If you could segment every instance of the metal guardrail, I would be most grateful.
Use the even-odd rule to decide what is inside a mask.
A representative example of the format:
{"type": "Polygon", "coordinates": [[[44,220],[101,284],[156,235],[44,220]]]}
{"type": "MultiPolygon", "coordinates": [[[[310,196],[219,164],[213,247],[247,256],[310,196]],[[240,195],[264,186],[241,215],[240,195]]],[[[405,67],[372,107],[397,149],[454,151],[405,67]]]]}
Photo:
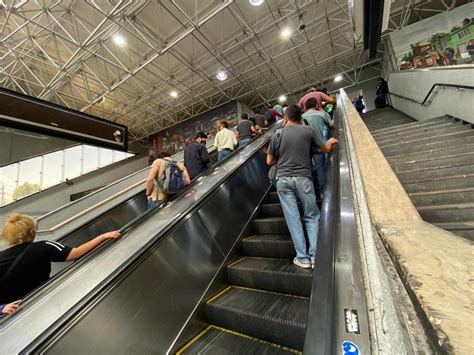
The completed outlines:
{"type": "Polygon", "coordinates": [[[431,95],[438,92],[433,91],[438,87],[447,87],[460,89],[466,89],[473,90],[474,86],[466,85],[453,84],[443,83],[434,83],[422,101],[419,101],[409,97],[402,95],[389,92],[389,95],[394,96],[419,104],[423,106],[427,105],[431,103],[431,101],[428,101],[431,95]]]}

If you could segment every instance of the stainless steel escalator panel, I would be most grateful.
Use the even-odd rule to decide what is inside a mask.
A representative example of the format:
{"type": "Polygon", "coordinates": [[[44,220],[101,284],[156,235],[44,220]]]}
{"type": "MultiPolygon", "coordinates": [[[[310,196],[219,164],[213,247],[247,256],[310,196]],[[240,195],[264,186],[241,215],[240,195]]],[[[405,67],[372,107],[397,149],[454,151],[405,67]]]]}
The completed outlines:
{"type": "MultiPolygon", "coordinates": [[[[191,216],[184,215],[198,202],[202,202],[218,186],[226,181],[246,181],[248,186],[258,186],[267,181],[266,172],[267,168],[262,150],[263,144],[268,141],[274,130],[270,130],[227,159],[224,163],[212,168],[209,172],[199,178],[178,198],[168,203],[164,207],[150,213],[147,218],[134,228],[120,240],[110,245],[100,256],[81,265],[66,282],[48,291],[48,297],[44,297],[15,315],[7,324],[0,326],[0,336],[2,340],[2,350],[8,353],[18,353],[51,327],[58,324],[57,320],[88,296],[95,292],[98,286],[115,275],[133,255],[141,254],[144,249],[156,242],[156,237],[169,228],[178,218],[188,220],[191,216]],[[245,166],[241,174],[232,174],[245,166]]],[[[198,213],[193,214],[192,223],[202,223],[209,231],[211,236],[216,235],[214,239],[215,246],[208,249],[199,248],[200,243],[192,238],[193,233],[176,240],[193,241],[198,245],[194,251],[190,248],[188,256],[209,255],[209,249],[213,252],[212,256],[219,257],[231,243],[225,238],[220,237],[225,233],[212,227],[213,221],[222,222],[216,215],[226,211],[214,211],[203,216],[198,213]],[[202,222],[195,222],[198,215],[202,222]]],[[[165,243],[170,243],[168,256],[178,256],[177,265],[193,272],[198,271],[198,264],[185,264],[183,259],[179,258],[180,254],[173,254],[175,238],[167,238],[165,243]]],[[[242,196],[257,197],[256,193],[252,190],[234,195],[234,188],[222,188],[225,184],[220,189],[224,199],[235,198],[240,201],[242,196]]],[[[170,303],[165,307],[176,307],[182,299],[178,294],[171,297],[168,290],[164,290],[165,294],[158,299],[165,299],[170,303]]],[[[225,227],[232,232],[232,225],[240,232],[235,223],[228,223],[225,227]]],[[[247,204],[243,202],[241,209],[248,208],[247,204]]],[[[190,280],[183,285],[193,284],[190,280]]],[[[214,270],[215,266],[210,265],[209,269],[214,270]]],[[[141,284],[148,285],[145,279],[141,284]]],[[[169,259],[167,265],[171,265],[169,259]]]]}

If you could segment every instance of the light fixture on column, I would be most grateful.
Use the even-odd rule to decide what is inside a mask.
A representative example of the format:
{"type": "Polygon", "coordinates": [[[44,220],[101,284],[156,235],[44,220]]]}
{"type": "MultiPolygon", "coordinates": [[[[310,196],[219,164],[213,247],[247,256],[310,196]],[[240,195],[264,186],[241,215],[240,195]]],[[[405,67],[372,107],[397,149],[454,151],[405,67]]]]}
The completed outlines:
{"type": "Polygon", "coordinates": [[[279,96],[278,100],[280,103],[284,103],[286,101],[287,97],[288,96],[282,95],[280,96],[279,96]]]}
{"type": "Polygon", "coordinates": [[[170,91],[169,95],[174,98],[177,98],[178,96],[178,94],[176,90],[171,90],[173,91],[170,91]]]}
{"type": "Polygon", "coordinates": [[[340,82],[343,78],[344,77],[340,74],[336,76],[335,75],[334,82],[340,82]]]}
{"type": "Polygon", "coordinates": [[[216,74],[216,78],[221,81],[222,81],[226,80],[228,76],[227,72],[224,68],[220,68],[217,72],[216,74]]]}

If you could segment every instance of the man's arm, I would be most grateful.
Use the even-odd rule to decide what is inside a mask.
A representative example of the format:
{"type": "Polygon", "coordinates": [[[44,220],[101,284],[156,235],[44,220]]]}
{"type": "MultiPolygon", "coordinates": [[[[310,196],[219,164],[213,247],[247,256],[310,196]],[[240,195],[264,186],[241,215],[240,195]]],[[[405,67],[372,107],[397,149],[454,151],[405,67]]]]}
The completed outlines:
{"type": "Polygon", "coordinates": [[[338,143],[337,139],[333,138],[329,138],[329,139],[325,144],[321,146],[320,150],[324,153],[329,153],[331,150],[333,145],[337,144],[338,143]]]}
{"type": "Polygon", "coordinates": [[[73,248],[67,257],[67,261],[75,260],[79,258],[90,251],[95,248],[104,241],[111,238],[116,239],[120,237],[120,231],[112,231],[100,235],[89,241],[83,244],[78,247],[73,248]]]}
{"type": "Polygon", "coordinates": [[[150,169],[149,173],[146,179],[146,196],[150,196],[152,193],[154,186],[154,180],[158,173],[161,165],[161,161],[156,162],[156,160],[152,165],[150,169]]]}
{"type": "Polygon", "coordinates": [[[268,153],[267,152],[267,156],[266,161],[268,166],[272,166],[276,164],[277,163],[277,159],[272,154],[268,153]]]}
{"type": "Polygon", "coordinates": [[[233,134],[232,137],[232,142],[234,146],[235,147],[238,143],[238,141],[236,135],[233,134]]]}
{"type": "Polygon", "coordinates": [[[186,185],[190,184],[191,180],[188,172],[186,168],[183,164],[179,163],[179,168],[182,170],[183,174],[183,178],[186,185]]]}
{"type": "Polygon", "coordinates": [[[251,131],[253,134],[257,133],[257,131],[254,125],[252,124],[250,127],[251,131]]]}
{"type": "MultiPolygon", "coordinates": [[[[202,144],[201,151],[201,159],[204,165],[207,167],[210,165],[210,159],[207,148],[203,145],[202,144]]],[[[186,167],[186,164],[185,165],[186,167]]]]}
{"type": "Polygon", "coordinates": [[[325,101],[330,104],[334,104],[336,103],[336,99],[333,97],[329,95],[323,94],[324,95],[323,97],[323,101],[325,101]]]}

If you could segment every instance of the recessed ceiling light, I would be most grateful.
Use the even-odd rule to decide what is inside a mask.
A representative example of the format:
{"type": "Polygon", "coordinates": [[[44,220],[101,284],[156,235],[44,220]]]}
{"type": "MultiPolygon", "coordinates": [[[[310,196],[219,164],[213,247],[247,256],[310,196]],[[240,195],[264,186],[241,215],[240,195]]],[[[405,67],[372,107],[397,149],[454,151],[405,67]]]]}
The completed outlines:
{"type": "Polygon", "coordinates": [[[169,94],[171,97],[176,98],[178,97],[178,94],[176,90],[172,90],[169,94]]]}
{"type": "Polygon", "coordinates": [[[340,75],[335,76],[334,81],[337,82],[341,81],[343,78],[343,76],[339,74],[340,75]]]}
{"type": "Polygon", "coordinates": [[[112,39],[114,43],[120,46],[123,46],[125,43],[125,38],[121,35],[117,33],[113,35],[112,39]]]}
{"type": "Polygon", "coordinates": [[[216,77],[218,80],[223,81],[227,79],[228,75],[227,76],[227,72],[226,70],[221,68],[217,72],[216,77]]]}
{"type": "Polygon", "coordinates": [[[284,39],[288,39],[291,36],[292,32],[291,28],[289,27],[284,27],[281,31],[280,33],[282,38],[284,39]]]}
{"type": "Polygon", "coordinates": [[[278,99],[280,103],[282,103],[286,101],[287,97],[284,95],[280,95],[278,99]]]}
{"type": "Polygon", "coordinates": [[[263,4],[264,2],[264,0],[249,0],[250,5],[255,6],[259,6],[263,4]]]}

